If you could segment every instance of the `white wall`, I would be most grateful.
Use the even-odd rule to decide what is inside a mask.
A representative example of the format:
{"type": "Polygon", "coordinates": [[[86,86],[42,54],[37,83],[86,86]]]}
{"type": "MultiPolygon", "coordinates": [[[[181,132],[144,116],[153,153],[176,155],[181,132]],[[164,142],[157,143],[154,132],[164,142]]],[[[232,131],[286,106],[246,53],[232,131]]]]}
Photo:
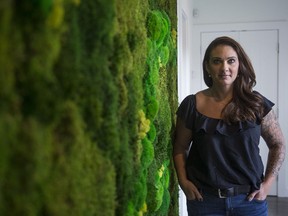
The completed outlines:
{"type": "Polygon", "coordinates": [[[192,0],[178,0],[177,3],[178,25],[178,47],[182,47],[178,51],[178,92],[179,102],[183,100],[185,96],[187,96],[191,91],[191,82],[190,82],[192,78],[191,67],[190,59],[192,58],[192,28],[193,23],[192,10],[193,6],[192,5],[192,0]]]}
{"type": "Polygon", "coordinates": [[[242,22],[240,23],[251,22],[256,22],[287,21],[288,15],[288,0],[229,0],[193,0],[194,9],[198,11],[198,17],[195,17],[193,21],[196,24],[201,24],[224,23],[235,23],[242,22]]]}

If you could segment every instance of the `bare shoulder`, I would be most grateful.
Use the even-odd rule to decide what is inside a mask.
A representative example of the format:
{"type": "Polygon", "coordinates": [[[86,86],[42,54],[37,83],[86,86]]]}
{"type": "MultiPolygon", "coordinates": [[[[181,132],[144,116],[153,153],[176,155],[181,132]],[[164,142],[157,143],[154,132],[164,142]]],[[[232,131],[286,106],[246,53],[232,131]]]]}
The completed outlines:
{"type": "Polygon", "coordinates": [[[197,92],[195,95],[198,96],[203,97],[204,96],[208,96],[209,92],[209,89],[208,88],[197,92]]]}
{"type": "Polygon", "coordinates": [[[200,101],[204,101],[209,95],[209,90],[208,89],[204,89],[204,90],[199,91],[195,94],[196,98],[196,100],[200,102],[200,101]]]}
{"type": "Polygon", "coordinates": [[[205,89],[206,90],[202,90],[198,92],[195,94],[196,100],[196,105],[198,110],[201,110],[202,105],[206,103],[205,102],[207,97],[207,90],[205,89]]]}

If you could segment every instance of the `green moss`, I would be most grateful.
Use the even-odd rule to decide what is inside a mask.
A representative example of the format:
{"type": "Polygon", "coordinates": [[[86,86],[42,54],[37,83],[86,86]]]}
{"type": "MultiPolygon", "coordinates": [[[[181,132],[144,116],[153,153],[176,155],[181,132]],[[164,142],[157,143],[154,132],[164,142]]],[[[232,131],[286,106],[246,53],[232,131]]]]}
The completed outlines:
{"type": "Polygon", "coordinates": [[[168,63],[169,59],[169,53],[170,55],[169,47],[167,46],[163,46],[162,48],[161,46],[160,55],[160,59],[161,65],[166,65],[168,63]]]}
{"type": "MultiPolygon", "coordinates": [[[[164,189],[167,193],[170,186],[170,173],[168,170],[168,166],[170,162],[171,154],[170,155],[171,147],[171,133],[173,123],[172,110],[175,106],[174,102],[176,98],[171,98],[170,93],[168,89],[170,85],[175,87],[175,84],[173,76],[169,75],[173,82],[172,84],[168,78],[168,70],[171,70],[173,63],[173,58],[175,51],[175,44],[173,44],[173,40],[170,21],[168,15],[162,11],[157,10],[155,11],[150,11],[147,22],[148,30],[148,36],[152,39],[148,43],[149,50],[147,62],[149,70],[147,74],[147,88],[150,88],[146,92],[147,116],[149,116],[149,111],[154,109],[149,109],[150,102],[156,100],[158,105],[157,114],[150,119],[154,120],[152,125],[155,126],[157,136],[154,142],[155,158],[152,164],[149,168],[148,177],[148,193],[147,197],[148,215],[166,215],[169,207],[166,200],[170,200],[170,196],[164,196],[164,189]],[[162,202],[164,198],[166,202],[162,202]]],[[[151,129],[152,136],[154,133],[151,129]]],[[[176,183],[173,187],[177,186],[176,183]]]]}
{"type": "Polygon", "coordinates": [[[148,139],[152,142],[154,142],[157,135],[156,133],[156,129],[154,125],[155,124],[151,124],[150,129],[147,135],[148,135],[148,139]]]}
{"type": "Polygon", "coordinates": [[[150,98],[149,103],[148,101],[146,109],[147,114],[147,118],[151,120],[154,120],[158,112],[159,108],[159,102],[154,98],[150,98]]]}
{"type": "Polygon", "coordinates": [[[157,211],[155,215],[160,216],[166,216],[170,206],[170,200],[171,202],[170,195],[170,191],[169,193],[168,189],[164,189],[163,197],[161,206],[160,207],[157,211]]]}
{"type": "Polygon", "coordinates": [[[150,120],[148,119],[146,119],[145,114],[142,109],[138,112],[139,118],[138,135],[139,139],[142,139],[146,137],[146,135],[150,128],[150,120]]]}
{"type": "Polygon", "coordinates": [[[154,147],[150,140],[146,138],[145,137],[142,141],[143,149],[141,160],[141,163],[144,168],[145,169],[149,167],[149,166],[152,162],[154,158],[154,147]]]}
{"type": "Polygon", "coordinates": [[[164,17],[163,12],[155,10],[156,11],[150,11],[148,15],[147,23],[148,31],[148,37],[155,41],[157,45],[157,47],[160,47],[162,44],[168,32],[169,27],[167,19],[164,19],[167,17],[164,17]]]}
{"type": "Polygon", "coordinates": [[[168,189],[170,184],[170,173],[169,168],[166,164],[163,174],[162,180],[164,187],[164,188],[168,189]]]}
{"type": "Polygon", "coordinates": [[[177,102],[176,77],[176,34],[171,35],[171,28],[176,30],[176,19],[170,20],[173,15],[172,0],[166,1],[117,0],[57,1],[45,0],[16,3],[6,0],[1,3],[0,12],[0,39],[3,45],[0,49],[0,63],[3,70],[0,71],[0,134],[3,138],[0,147],[0,197],[0,215],[53,215],[57,216],[76,215],[132,215],[164,215],[173,210],[167,209],[167,186],[172,194],[171,200],[176,207],[177,193],[173,193],[174,185],[169,176],[174,174],[173,170],[168,171],[170,132],[174,122],[172,113],[177,102]],[[163,163],[165,168],[160,178],[158,171],[163,163]]]}
{"type": "MultiPolygon", "coordinates": [[[[13,91],[14,79],[15,79],[13,71],[14,69],[14,63],[15,59],[12,52],[13,48],[12,46],[16,41],[15,35],[13,33],[13,29],[11,25],[12,19],[12,7],[11,3],[5,2],[0,9],[0,26],[1,24],[0,33],[0,41],[1,39],[0,54],[1,58],[0,59],[1,70],[0,77],[0,97],[2,102],[0,106],[0,109],[5,109],[10,107],[6,107],[11,101],[14,96],[13,91]]],[[[17,53],[19,48],[15,48],[17,53]]]]}
{"type": "Polygon", "coordinates": [[[154,215],[154,211],[155,212],[161,207],[163,199],[164,189],[161,183],[158,182],[154,184],[148,184],[148,194],[149,200],[147,200],[148,216],[149,214],[154,215]]]}
{"type": "Polygon", "coordinates": [[[135,182],[135,187],[134,185],[135,191],[136,193],[134,194],[135,208],[137,211],[137,212],[141,211],[142,208],[145,203],[145,202],[147,195],[147,176],[146,172],[142,172],[138,179],[137,178],[137,182],[135,182]]]}

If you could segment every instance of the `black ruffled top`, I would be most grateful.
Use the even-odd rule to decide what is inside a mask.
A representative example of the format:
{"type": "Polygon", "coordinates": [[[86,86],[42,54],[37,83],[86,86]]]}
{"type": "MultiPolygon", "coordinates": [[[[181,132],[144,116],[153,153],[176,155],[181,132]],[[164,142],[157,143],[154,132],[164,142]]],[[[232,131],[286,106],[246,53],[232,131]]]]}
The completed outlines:
{"type": "MultiPolygon", "coordinates": [[[[196,108],[196,99],[195,95],[188,95],[182,102],[177,110],[177,114],[185,123],[187,128],[192,130],[193,136],[192,144],[187,158],[186,167],[188,178],[198,187],[227,188],[239,185],[251,185],[254,190],[258,190],[263,179],[264,167],[259,152],[259,146],[261,131],[261,121],[258,120],[254,122],[250,121],[239,122],[234,124],[226,124],[223,120],[208,117],[198,112],[196,108]]],[[[271,110],[274,104],[262,95],[264,102],[264,116],[271,110]]]]}

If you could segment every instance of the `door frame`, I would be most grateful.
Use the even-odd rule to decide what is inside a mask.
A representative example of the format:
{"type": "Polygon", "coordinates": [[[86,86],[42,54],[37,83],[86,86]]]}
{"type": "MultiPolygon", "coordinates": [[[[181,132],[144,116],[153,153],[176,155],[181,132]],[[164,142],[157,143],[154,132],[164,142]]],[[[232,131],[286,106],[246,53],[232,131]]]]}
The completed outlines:
{"type": "MultiPolygon", "coordinates": [[[[220,24],[198,25],[193,25],[192,30],[192,58],[188,60],[191,60],[190,89],[191,93],[194,93],[202,89],[202,84],[203,82],[201,65],[202,65],[200,53],[201,51],[201,33],[206,32],[233,31],[243,31],[247,30],[251,31],[260,30],[279,30],[279,75],[278,80],[279,102],[278,106],[279,122],[283,131],[287,143],[288,140],[288,104],[287,95],[284,94],[288,89],[287,81],[288,82],[287,64],[288,54],[288,23],[283,21],[284,22],[269,22],[247,23],[220,24]]],[[[288,197],[288,158],[283,163],[278,176],[278,186],[277,193],[279,197],[288,197]]],[[[179,81],[180,81],[179,85],[181,85],[181,74],[179,74],[180,78],[179,81]]]]}
{"type": "MultiPolygon", "coordinates": [[[[191,12],[191,8],[193,8],[193,0],[178,0],[177,3],[177,15],[178,19],[177,24],[177,30],[178,34],[177,39],[177,44],[178,50],[177,48],[178,76],[178,102],[180,103],[184,98],[186,96],[191,93],[191,80],[193,80],[193,75],[191,66],[192,52],[192,41],[191,39],[192,35],[193,17],[191,12]]],[[[184,216],[188,216],[186,204],[186,197],[184,193],[179,186],[179,215],[184,216]]]]}

